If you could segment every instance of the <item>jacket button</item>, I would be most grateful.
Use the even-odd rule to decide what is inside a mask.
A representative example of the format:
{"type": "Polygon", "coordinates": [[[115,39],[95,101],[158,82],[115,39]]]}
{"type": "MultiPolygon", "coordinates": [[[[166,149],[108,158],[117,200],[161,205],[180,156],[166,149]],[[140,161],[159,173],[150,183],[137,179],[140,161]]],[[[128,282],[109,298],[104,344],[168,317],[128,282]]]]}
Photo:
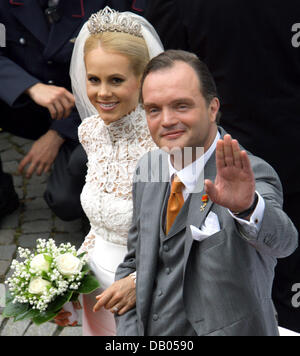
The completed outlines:
{"type": "Polygon", "coordinates": [[[156,314],[154,314],[153,317],[153,321],[157,321],[159,318],[160,317],[156,314]]]}
{"type": "Polygon", "coordinates": [[[48,83],[49,85],[53,85],[54,83],[54,81],[53,80],[49,80],[48,83]]]}
{"type": "Polygon", "coordinates": [[[19,43],[22,45],[25,45],[26,43],[26,39],[22,37],[19,39],[19,43]]]}

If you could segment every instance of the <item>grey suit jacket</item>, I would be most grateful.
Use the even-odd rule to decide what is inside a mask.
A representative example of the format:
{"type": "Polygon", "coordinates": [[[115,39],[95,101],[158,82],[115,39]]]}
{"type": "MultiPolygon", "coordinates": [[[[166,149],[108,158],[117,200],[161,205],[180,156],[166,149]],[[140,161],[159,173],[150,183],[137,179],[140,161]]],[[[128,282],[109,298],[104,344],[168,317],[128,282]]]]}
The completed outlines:
{"type": "MultiPolygon", "coordinates": [[[[274,308],[271,298],[271,292],[275,266],[278,258],[282,258],[291,254],[297,247],[297,231],[288,217],[282,210],[282,190],[280,181],[272,167],[259,158],[249,154],[256,181],[256,189],[265,200],[265,212],[259,235],[254,239],[242,233],[238,225],[226,209],[209,201],[204,213],[200,211],[204,192],[192,194],[187,215],[177,221],[170,232],[172,235],[179,234],[185,240],[183,290],[183,300],[186,315],[197,335],[226,335],[230,336],[247,335],[278,335],[278,331],[274,308]],[[219,232],[200,242],[193,240],[190,224],[200,228],[210,211],[214,211],[218,216],[221,228],[219,232]]],[[[146,182],[135,181],[133,185],[133,195],[134,209],[132,226],[128,238],[128,253],[124,261],[117,270],[116,279],[120,279],[137,270],[136,292],[137,296],[136,308],[117,318],[117,336],[143,335],[147,324],[148,315],[157,268],[159,244],[160,213],[168,186],[168,173],[167,154],[160,150],[145,155],[140,161],[137,168],[138,176],[141,169],[148,169],[152,181],[146,182]],[[162,183],[157,182],[158,172],[162,172],[161,177],[162,183]]],[[[215,154],[205,165],[205,178],[214,181],[216,174],[215,154]]],[[[226,132],[220,127],[222,138],[226,132]]]]}

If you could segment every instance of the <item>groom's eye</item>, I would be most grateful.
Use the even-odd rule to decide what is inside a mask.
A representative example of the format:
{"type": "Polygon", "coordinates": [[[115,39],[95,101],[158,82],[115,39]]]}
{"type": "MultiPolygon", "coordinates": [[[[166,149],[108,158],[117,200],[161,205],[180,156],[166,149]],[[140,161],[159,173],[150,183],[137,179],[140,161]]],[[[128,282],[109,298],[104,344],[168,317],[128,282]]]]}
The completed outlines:
{"type": "Polygon", "coordinates": [[[146,114],[150,116],[155,116],[159,113],[159,109],[158,107],[154,107],[154,106],[152,107],[145,107],[146,114]]]}
{"type": "Polygon", "coordinates": [[[191,106],[187,103],[183,102],[181,103],[177,103],[176,108],[178,111],[185,111],[191,106]]]}

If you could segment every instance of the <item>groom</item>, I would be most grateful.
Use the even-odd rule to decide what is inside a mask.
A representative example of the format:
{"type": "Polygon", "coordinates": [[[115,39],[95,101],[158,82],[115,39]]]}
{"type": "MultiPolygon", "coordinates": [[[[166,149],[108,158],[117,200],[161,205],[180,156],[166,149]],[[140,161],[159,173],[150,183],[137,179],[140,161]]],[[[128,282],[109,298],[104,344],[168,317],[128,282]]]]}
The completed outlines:
{"type": "Polygon", "coordinates": [[[142,89],[142,97],[151,134],[155,142],[161,149],[148,154],[140,160],[133,188],[134,213],[132,226],[128,238],[128,253],[117,272],[117,280],[137,270],[136,294],[137,298],[136,308],[117,318],[117,335],[179,336],[218,335],[278,335],[275,309],[271,300],[271,291],[276,261],[291,254],[297,246],[297,233],[291,221],[282,210],[282,190],[277,174],[267,163],[241,149],[237,141],[232,139],[216,122],[219,110],[219,103],[214,82],[206,66],[193,54],[182,51],[168,51],[150,61],[144,75],[142,89]],[[178,158],[178,153],[189,146],[191,154],[190,162],[178,158]],[[204,188],[199,190],[204,167],[204,188]],[[204,148],[204,155],[198,154],[200,146],[204,148]],[[149,168],[146,180],[142,173],[149,168]]]}

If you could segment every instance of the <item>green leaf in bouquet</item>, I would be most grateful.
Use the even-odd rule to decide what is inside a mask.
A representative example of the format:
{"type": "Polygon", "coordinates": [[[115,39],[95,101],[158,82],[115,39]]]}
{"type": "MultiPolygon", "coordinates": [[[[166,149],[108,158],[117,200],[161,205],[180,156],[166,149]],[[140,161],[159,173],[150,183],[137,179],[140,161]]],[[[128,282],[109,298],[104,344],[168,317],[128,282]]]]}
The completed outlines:
{"type": "Polygon", "coordinates": [[[15,317],[28,311],[29,306],[28,304],[14,303],[12,301],[7,302],[2,314],[5,318],[15,317]]]}
{"type": "Polygon", "coordinates": [[[71,300],[73,293],[73,291],[69,291],[64,294],[64,295],[57,297],[54,301],[50,303],[46,311],[40,313],[35,317],[32,318],[32,320],[36,325],[40,325],[53,319],[59,312],[62,309],[63,305],[71,300]]]}
{"type": "Polygon", "coordinates": [[[80,254],[76,257],[80,259],[88,253],[86,252],[84,252],[80,254]]]}
{"type": "Polygon", "coordinates": [[[57,312],[50,312],[46,311],[42,313],[31,319],[37,326],[39,326],[49,321],[50,321],[55,318],[55,316],[59,313],[57,312]]]}
{"type": "Polygon", "coordinates": [[[20,314],[14,318],[14,322],[19,321],[27,319],[32,319],[38,316],[40,312],[36,309],[30,309],[26,311],[25,312],[20,314]]]}
{"type": "Polygon", "coordinates": [[[42,271],[41,275],[43,279],[51,283],[52,282],[50,277],[49,276],[47,272],[43,271],[42,271]]]}
{"type": "Polygon", "coordinates": [[[60,311],[64,304],[70,301],[72,297],[73,293],[73,291],[67,291],[66,293],[61,296],[59,296],[51,303],[49,305],[47,309],[47,310],[51,310],[55,312],[56,312],[60,311]]]}
{"type": "Polygon", "coordinates": [[[12,295],[10,291],[8,290],[10,289],[6,289],[5,300],[6,300],[6,304],[7,304],[13,301],[14,299],[14,295],[12,295]]]}
{"type": "Polygon", "coordinates": [[[91,293],[101,286],[100,285],[98,281],[93,275],[87,274],[83,279],[81,284],[77,291],[79,293],[83,294],[87,294],[91,293]]]}
{"type": "Polygon", "coordinates": [[[6,289],[5,303],[6,301],[5,307],[3,311],[2,316],[6,318],[15,317],[23,313],[28,310],[29,306],[28,304],[17,303],[13,303],[14,297],[8,289],[6,289]]]}
{"type": "Polygon", "coordinates": [[[90,270],[90,268],[88,264],[86,264],[82,267],[81,271],[82,273],[87,274],[90,270]]]}
{"type": "Polygon", "coordinates": [[[53,260],[54,259],[50,256],[46,254],[44,254],[45,261],[46,260],[49,264],[50,266],[51,264],[53,260]]]}

